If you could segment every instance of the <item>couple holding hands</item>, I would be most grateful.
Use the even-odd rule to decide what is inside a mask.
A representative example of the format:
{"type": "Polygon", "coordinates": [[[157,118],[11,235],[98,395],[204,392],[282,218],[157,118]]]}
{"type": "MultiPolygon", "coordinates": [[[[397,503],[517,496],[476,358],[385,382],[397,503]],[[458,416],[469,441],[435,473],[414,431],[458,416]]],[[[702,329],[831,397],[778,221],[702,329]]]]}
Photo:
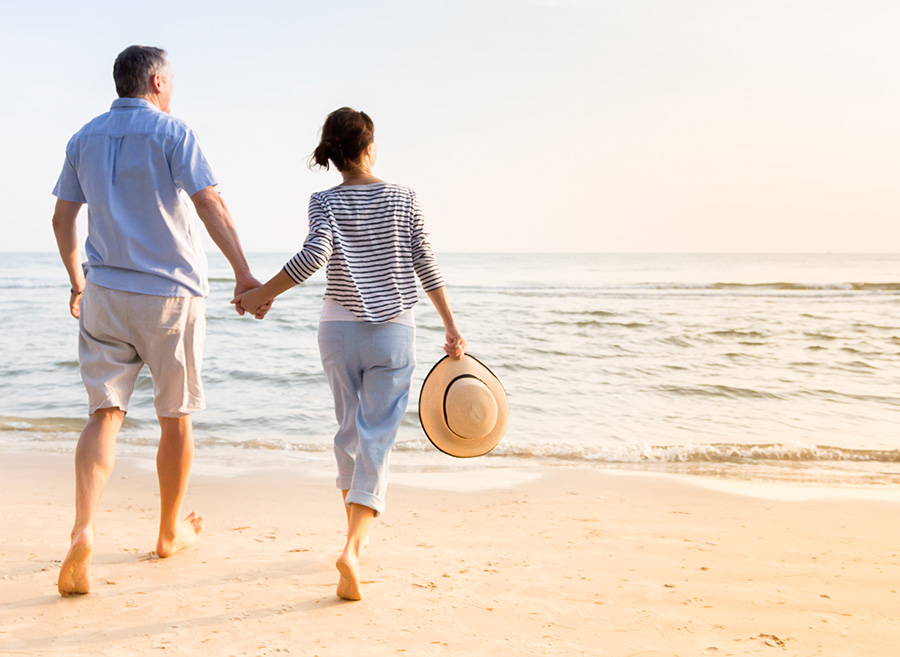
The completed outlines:
{"type": "MultiPolygon", "coordinates": [[[[310,163],[327,169],[333,164],[343,178],[339,185],[312,195],[309,205],[309,233],[300,251],[264,285],[251,274],[233,221],[195,134],[184,122],[169,115],[174,78],[164,50],[133,45],[118,55],[112,70],[118,96],[108,112],[87,123],[68,143],[64,166],[53,193],[57,198],[52,224],[71,287],[69,310],[79,321],[79,365],[89,399],[89,417],[77,444],[75,520],[70,547],[59,573],[58,590],[63,595],[90,593],[96,509],[115,462],[115,445],[140,368],[147,363],[154,383],[154,404],[161,430],[157,458],[161,511],[156,553],[163,559],[195,543],[204,527],[200,515],[181,516],[193,455],[192,413],[205,407],[200,372],[205,331],[206,261],[196,220],[182,202],[182,191],[190,198],[205,229],[233,267],[236,283],[233,302],[238,312],[263,319],[277,296],[326,266],[327,283],[318,334],[322,365],[332,390],[339,427],[334,442],[338,473],[336,483],[344,499],[348,527],[345,547],[336,562],[339,598],[360,600],[359,553],[372,521],[384,509],[389,454],[407,405],[414,366],[416,276],[443,320],[447,362],[477,361],[464,355],[466,344],[455,322],[414,191],[379,179],[371,173],[377,157],[373,122],[365,113],[344,107],[328,115],[310,163]],[[77,214],[84,203],[88,206],[87,264],[82,264],[76,226],[77,214]]],[[[456,432],[497,433],[497,403],[463,372],[440,381],[430,375],[432,395],[447,397],[438,403],[459,404],[482,396],[489,409],[459,410],[456,432]],[[445,394],[457,379],[458,403],[445,394]]],[[[439,426],[433,432],[456,436],[449,427],[439,426]]],[[[445,424],[446,409],[441,409],[438,425],[445,424]]]]}

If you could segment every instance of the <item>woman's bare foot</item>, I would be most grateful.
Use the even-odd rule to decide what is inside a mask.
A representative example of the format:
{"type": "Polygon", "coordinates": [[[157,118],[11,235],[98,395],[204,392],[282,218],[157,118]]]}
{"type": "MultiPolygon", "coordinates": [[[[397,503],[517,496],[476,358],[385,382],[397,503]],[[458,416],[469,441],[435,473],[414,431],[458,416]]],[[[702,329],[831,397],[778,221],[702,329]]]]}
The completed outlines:
{"type": "Polygon", "coordinates": [[[195,512],[191,512],[177,527],[174,536],[170,537],[164,537],[160,535],[157,546],[157,555],[161,558],[166,558],[192,545],[197,542],[203,529],[203,522],[202,517],[197,515],[195,512]]]}
{"type": "Polygon", "coordinates": [[[335,564],[340,576],[336,591],[337,596],[342,599],[356,601],[361,600],[361,596],[359,576],[359,565],[357,557],[346,550],[338,559],[335,564]]]}
{"type": "Polygon", "coordinates": [[[85,531],[73,537],[72,544],[62,564],[58,580],[58,590],[61,596],[65,596],[91,593],[90,566],[91,562],[92,546],[90,537],[85,531]]]}

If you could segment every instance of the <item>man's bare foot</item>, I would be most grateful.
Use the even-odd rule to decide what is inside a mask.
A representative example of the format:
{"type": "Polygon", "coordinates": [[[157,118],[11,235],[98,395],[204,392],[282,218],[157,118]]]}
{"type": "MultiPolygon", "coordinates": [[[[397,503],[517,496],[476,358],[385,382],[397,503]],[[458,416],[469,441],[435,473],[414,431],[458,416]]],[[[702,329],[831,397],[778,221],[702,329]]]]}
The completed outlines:
{"type": "Polygon", "coordinates": [[[335,564],[340,576],[336,591],[337,596],[342,599],[357,601],[362,599],[361,595],[358,568],[358,559],[345,551],[338,559],[335,564]]]}
{"type": "Polygon", "coordinates": [[[191,512],[178,526],[173,537],[159,537],[156,552],[160,558],[166,558],[196,543],[203,529],[203,522],[202,517],[197,515],[195,512],[191,512]]]}
{"type": "Polygon", "coordinates": [[[90,565],[91,561],[92,547],[89,537],[83,533],[75,538],[62,564],[58,580],[58,592],[63,596],[91,593],[90,565]]]}

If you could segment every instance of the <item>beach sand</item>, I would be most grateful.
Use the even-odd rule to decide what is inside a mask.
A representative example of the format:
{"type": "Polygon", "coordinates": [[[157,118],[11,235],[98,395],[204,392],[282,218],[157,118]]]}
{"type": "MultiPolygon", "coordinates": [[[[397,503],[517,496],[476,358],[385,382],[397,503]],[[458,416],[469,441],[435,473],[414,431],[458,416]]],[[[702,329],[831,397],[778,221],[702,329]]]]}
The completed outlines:
{"type": "Polygon", "coordinates": [[[0,576],[0,655],[416,655],[607,655],[611,656],[768,655],[886,656],[896,654],[900,643],[900,541],[896,502],[841,498],[800,501],[761,499],[708,489],[669,477],[622,474],[587,468],[502,468],[474,463],[467,471],[395,474],[386,513],[376,521],[363,560],[363,601],[343,603],[333,595],[337,577],[333,564],[343,544],[344,516],[329,471],[316,473],[297,468],[234,470],[196,467],[185,511],[196,509],[205,517],[206,529],[200,543],[164,561],[153,556],[158,516],[153,463],[121,457],[101,503],[93,569],[94,594],[63,599],[56,593],[56,581],[72,521],[73,471],[70,454],[6,454],[0,467],[0,493],[3,501],[0,576]]]}

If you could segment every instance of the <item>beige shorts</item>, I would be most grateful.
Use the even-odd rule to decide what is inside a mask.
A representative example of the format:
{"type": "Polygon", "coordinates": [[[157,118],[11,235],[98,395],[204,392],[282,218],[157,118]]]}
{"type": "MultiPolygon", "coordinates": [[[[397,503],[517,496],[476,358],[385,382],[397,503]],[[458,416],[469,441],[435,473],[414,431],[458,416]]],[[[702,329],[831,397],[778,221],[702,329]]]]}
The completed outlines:
{"type": "Polygon", "coordinates": [[[201,297],[166,297],[119,291],[87,283],[80,306],[79,360],[82,378],[88,393],[91,415],[98,409],[117,407],[126,412],[140,369],[146,363],[150,370],[154,388],[154,405],[158,416],[177,418],[205,408],[202,384],[200,377],[205,329],[205,299],[201,297]]]}

